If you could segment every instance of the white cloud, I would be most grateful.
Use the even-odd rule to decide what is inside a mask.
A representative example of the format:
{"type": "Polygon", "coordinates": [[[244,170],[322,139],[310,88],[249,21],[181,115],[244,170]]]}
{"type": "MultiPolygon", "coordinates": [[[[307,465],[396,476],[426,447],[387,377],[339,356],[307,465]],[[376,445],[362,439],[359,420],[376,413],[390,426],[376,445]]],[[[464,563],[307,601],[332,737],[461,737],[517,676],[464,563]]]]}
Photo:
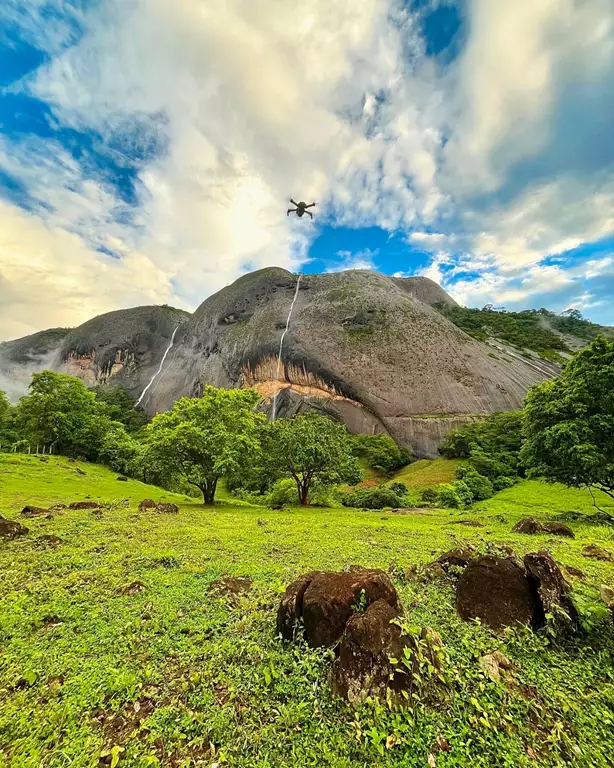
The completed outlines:
{"type": "Polygon", "coordinates": [[[347,270],[376,270],[375,261],[374,261],[378,254],[378,249],[372,250],[367,248],[356,252],[342,250],[337,252],[338,259],[335,264],[325,269],[325,273],[332,273],[347,270]]]}
{"type": "MultiPolygon", "coordinates": [[[[101,135],[103,144],[122,134],[116,160],[153,139],[166,148],[141,166],[136,190],[138,205],[132,210],[110,186],[57,145],[33,139],[0,143],[0,163],[39,203],[29,214],[4,205],[0,210],[8,225],[0,237],[0,289],[8,298],[0,309],[0,339],[38,327],[76,322],[97,312],[147,300],[193,307],[245,270],[276,264],[294,270],[305,257],[319,221],[352,226],[377,225],[406,232],[410,244],[435,255],[424,273],[445,285],[460,277],[453,290],[458,301],[476,301],[497,291],[508,298],[533,295],[541,280],[564,282],[564,274],[538,272],[545,257],[614,232],[614,153],[605,137],[614,133],[614,108],[606,96],[614,82],[614,7],[610,0],[467,0],[468,36],[465,51],[446,68],[427,56],[417,21],[400,0],[314,0],[306,5],[276,0],[113,0],[43,23],[46,0],[4,1],[0,21],[18,21],[25,37],[54,57],[31,80],[16,86],[52,104],[57,123],[101,135]],[[317,200],[316,222],[284,216],[289,197],[317,200]],[[44,274],[52,300],[41,309],[26,285],[38,285],[44,274]],[[95,250],[100,246],[124,255],[117,263],[95,250]],[[77,41],[74,20],[84,25],[84,35],[77,41]],[[462,271],[482,274],[477,280],[463,278],[462,271]],[[147,125],[147,136],[129,129],[147,125]],[[602,143],[586,140],[592,132],[602,143]]],[[[352,254],[340,265],[373,269],[372,254],[352,254]]],[[[67,4],[52,0],[58,12],[67,4]]]]}

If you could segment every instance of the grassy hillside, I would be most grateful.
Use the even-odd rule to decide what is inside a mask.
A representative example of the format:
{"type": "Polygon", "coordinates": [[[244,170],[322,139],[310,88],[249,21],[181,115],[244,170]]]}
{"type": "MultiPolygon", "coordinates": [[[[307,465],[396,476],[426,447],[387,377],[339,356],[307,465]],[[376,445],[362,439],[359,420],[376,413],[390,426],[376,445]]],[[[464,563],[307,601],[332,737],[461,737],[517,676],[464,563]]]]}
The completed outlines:
{"type": "MultiPolygon", "coordinates": [[[[326,680],[330,654],[282,646],[274,636],[275,614],[281,592],[289,581],[309,569],[339,569],[353,563],[383,568],[425,564],[458,542],[471,542],[483,550],[497,542],[511,543],[519,553],[548,547],[560,562],[583,569],[588,579],[573,581],[576,597],[586,619],[597,611],[599,584],[614,584],[614,565],[581,557],[582,546],[594,542],[614,551],[614,530],[573,521],[576,540],[510,534],[514,522],[528,512],[544,518],[574,509],[590,513],[590,500],[584,494],[534,482],[520,484],[465,513],[430,510],[406,516],[338,509],[271,510],[225,505],[207,509],[195,501],[131,481],[123,484],[104,468],[54,459],[0,455],[0,515],[17,519],[24,502],[44,505],[90,498],[107,502],[130,499],[129,508],[114,505],[99,518],[87,511],[66,511],[49,519],[26,520],[30,535],[0,545],[0,768],[51,768],[231,766],[235,768],[427,766],[430,753],[439,768],[458,766],[610,766],[614,743],[613,627],[596,618],[587,634],[562,645],[549,645],[546,636],[517,631],[500,638],[477,625],[460,622],[453,609],[453,591],[447,583],[394,582],[414,625],[430,625],[440,633],[448,653],[450,699],[398,714],[369,703],[355,712],[331,697],[326,680]],[[498,648],[520,665],[518,679],[533,691],[527,698],[483,677],[477,658],[498,648]],[[213,580],[223,574],[253,577],[253,590],[235,604],[208,591],[213,580]],[[137,502],[146,497],[175,501],[181,508],[178,516],[137,512],[137,502]],[[54,549],[36,540],[44,533],[59,536],[64,542],[54,549]],[[485,523],[484,527],[466,527],[456,523],[468,518],[485,523]],[[126,587],[140,581],[143,591],[126,595],[126,587]],[[437,751],[437,740],[447,740],[451,751],[437,751]]],[[[409,474],[415,479],[429,470],[441,483],[444,464],[419,462],[409,474]]]]}
{"type": "Polygon", "coordinates": [[[456,477],[456,472],[462,461],[454,459],[453,460],[440,458],[432,460],[426,459],[419,460],[408,465],[400,470],[394,475],[393,480],[404,483],[409,489],[419,491],[425,488],[435,486],[444,483],[450,483],[454,481],[456,477]]]}

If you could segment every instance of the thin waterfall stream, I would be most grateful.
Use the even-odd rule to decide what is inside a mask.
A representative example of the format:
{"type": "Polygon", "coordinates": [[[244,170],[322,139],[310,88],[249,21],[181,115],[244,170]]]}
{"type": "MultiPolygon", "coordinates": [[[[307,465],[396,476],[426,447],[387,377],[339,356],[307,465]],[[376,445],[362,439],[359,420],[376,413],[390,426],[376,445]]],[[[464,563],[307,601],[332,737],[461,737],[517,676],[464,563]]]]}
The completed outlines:
{"type": "Polygon", "coordinates": [[[139,398],[136,403],[135,407],[140,405],[145,395],[155,380],[161,372],[168,354],[173,346],[176,334],[180,326],[177,326],[174,330],[169,344],[166,349],[157,371],[152,377],[150,381],[141,394],[139,398]]]}
{"type": "MultiPolygon", "coordinates": [[[[286,325],[281,337],[280,341],[277,366],[276,379],[276,384],[279,382],[281,371],[283,345],[285,337],[289,328],[291,318],[293,310],[298,294],[302,275],[299,273],[297,280],[296,288],[287,318],[286,325]]],[[[273,397],[273,401],[271,419],[274,423],[276,416],[276,412],[278,389],[276,389],[273,397]]]]}

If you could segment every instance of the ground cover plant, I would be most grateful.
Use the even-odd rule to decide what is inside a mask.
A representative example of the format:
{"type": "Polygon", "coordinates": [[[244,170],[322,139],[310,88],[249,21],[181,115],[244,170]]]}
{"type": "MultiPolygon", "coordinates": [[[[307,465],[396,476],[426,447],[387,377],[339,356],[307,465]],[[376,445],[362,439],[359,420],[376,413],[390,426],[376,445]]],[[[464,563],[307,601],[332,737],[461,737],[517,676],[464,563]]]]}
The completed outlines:
{"type": "MultiPolygon", "coordinates": [[[[426,509],[406,515],[338,508],[287,508],[279,511],[225,502],[212,506],[132,480],[118,482],[116,474],[101,466],[60,458],[0,454],[0,515],[27,524],[29,534],[0,544],[0,766],[14,768],[189,766],[234,766],[243,768],[385,766],[609,766],[614,748],[614,643],[611,619],[599,599],[600,584],[614,586],[614,563],[583,557],[582,549],[592,543],[614,553],[614,529],[589,523],[592,502],[586,491],[524,480],[465,511],[426,509]],[[332,698],[326,677],[331,654],[283,644],[275,637],[275,614],[281,592],[294,577],[312,569],[341,569],[355,563],[390,570],[406,611],[409,631],[427,624],[439,633],[445,646],[446,696],[396,711],[370,701],[356,710],[332,698]],[[520,554],[547,548],[560,564],[581,570],[586,578],[570,577],[582,620],[582,632],[567,641],[523,630],[496,636],[476,623],[462,623],[454,611],[451,583],[404,578],[404,569],[423,566],[445,550],[467,542],[486,552],[508,543],[520,554]],[[576,539],[511,533],[516,522],[529,514],[543,520],[565,515],[576,539]],[[499,649],[518,666],[515,689],[493,681],[480,669],[479,657],[499,649]],[[24,504],[46,506],[85,499],[105,504],[101,512],[67,509],[48,518],[21,519],[24,504]],[[253,587],[248,593],[225,595],[214,589],[214,581],[225,575],[252,578],[253,587]],[[178,504],[178,515],[137,509],[143,498],[178,504]],[[41,536],[59,537],[55,545],[41,536]]],[[[406,467],[403,482],[430,471],[440,482],[454,478],[459,464],[440,461],[406,467]]],[[[602,506],[613,511],[612,502],[604,497],[602,506]]]]}

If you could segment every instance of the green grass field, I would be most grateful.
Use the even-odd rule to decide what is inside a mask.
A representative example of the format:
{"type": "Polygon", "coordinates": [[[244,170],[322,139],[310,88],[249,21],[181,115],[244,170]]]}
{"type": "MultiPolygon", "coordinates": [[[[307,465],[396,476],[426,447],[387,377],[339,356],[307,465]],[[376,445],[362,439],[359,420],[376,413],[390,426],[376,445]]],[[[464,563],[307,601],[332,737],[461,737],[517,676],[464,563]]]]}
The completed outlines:
{"type": "MultiPolygon", "coordinates": [[[[579,766],[607,768],[614,753],[614,630],[599,600],[599,584],[614,585],[614,564],[587,559],[580,554],[585,544],[596,543],[614,552],[614,529],[576,521],[570,523],[576,540],[510,534],[513,523],[528,513],[543,518],[571,511],[591,513],[590,498],[582,492],[526,481],[464,512],[430,510],[406,516],[338,509],[271,510],[227,503],[205,509],[199,502],[132,481],[120,482],[107,469],[54,457],[44,464],[35,457],[0,455],[0,516],[16,519],[25,503],[44,505],[90,499],[111,503],[129,499],[129,508],[114,504],[99,518],[87,511],[65,511],[50,519],[23,520],[31,534],[0,545],[0,767],[51,768],[231,766],[235,768],[338,768],[438,766],[579,766]],[[470,542],[484,552],[505,541],[521,553],[547,547],[560,563],[581,568],[588,578],[574,581],[574,592],[586,628],[572,640],[557,642],[528,630],[497,636],[476,624],[460,622],[453,608],[453,589],[446,583],[395,582],[412,626],[429,625],[439,632],[446,647],[447,689],[441,700],[417,703],[412,710],[394,711],[372,702],[355,711],[331,697],[326,678],[331,653],[284,646],[275,638],[275,616],[280,594],[291,579],[310,569],[339,569],[354,563],[394,570],[426,562],[458,543],[470,542]],[[518,682],[530,687],[530,696],[488,680],[478,668],[479,657],[498,648],[519,665],[518,682]],[[213,580],[223,574],[253,577],[253,590],[234,604],[208,591],[213,580]],[[138,502],[146,497],[178,503],[179,516],[137,511],[138,502]],[[64,540],[56,549],[40,545],[36,537],[53,533],[64,540]],[[138,594],[121,594],[134,581],[145,586],[138,594]],[[483,522],[484,528],[456,524],[466,518],[483,522]]],[[[444,461],[407,468],[407,476],[431,472],[431,484],[451,480],[455,468],[444,461]]]]}

